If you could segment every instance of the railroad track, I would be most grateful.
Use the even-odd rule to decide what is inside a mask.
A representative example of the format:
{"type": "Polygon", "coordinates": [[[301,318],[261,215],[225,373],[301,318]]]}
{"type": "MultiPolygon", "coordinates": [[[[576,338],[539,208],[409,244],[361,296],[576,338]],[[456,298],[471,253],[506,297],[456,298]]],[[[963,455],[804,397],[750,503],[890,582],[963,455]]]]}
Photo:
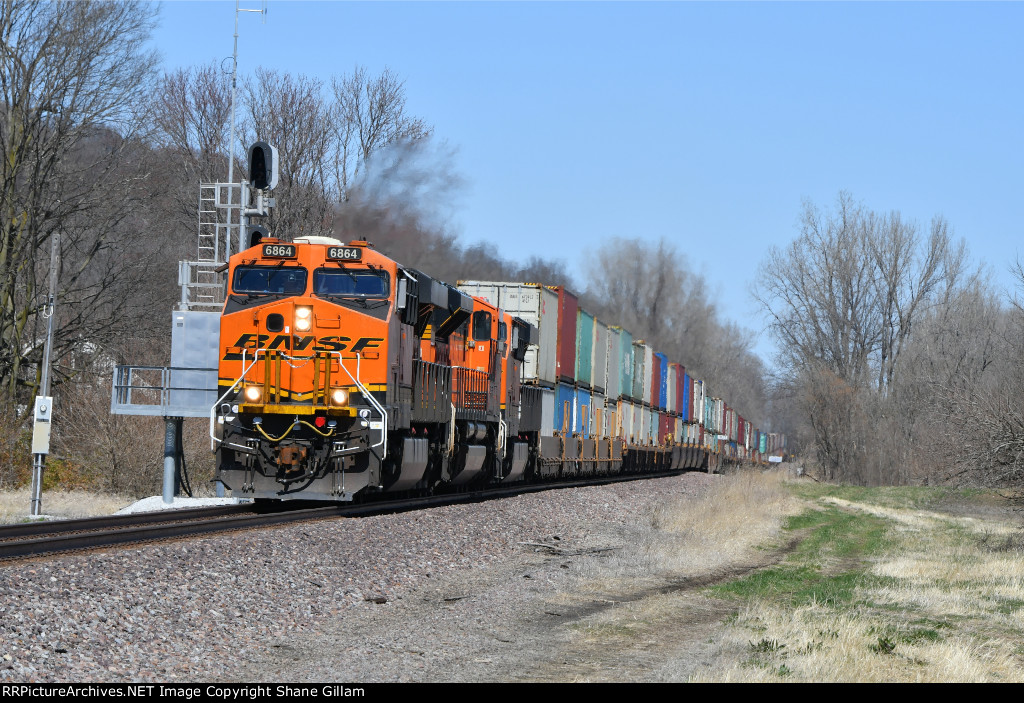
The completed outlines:
{"type": "Polygon", "coordinates": [[[543,490],[599,485],[623,481],[673,476],[683,472],[670,471],[638,475],[596,477],[589,481],[558,482],[504,487],[401,499],[310,506],[306,503],[276,505],[268,511],[249,504],[129,514],[70,520],[39,522],[0,526],[0,561],[39,557],[93,549],[196,536],[337,517],[361,517],[506,497],[543,490]]]}

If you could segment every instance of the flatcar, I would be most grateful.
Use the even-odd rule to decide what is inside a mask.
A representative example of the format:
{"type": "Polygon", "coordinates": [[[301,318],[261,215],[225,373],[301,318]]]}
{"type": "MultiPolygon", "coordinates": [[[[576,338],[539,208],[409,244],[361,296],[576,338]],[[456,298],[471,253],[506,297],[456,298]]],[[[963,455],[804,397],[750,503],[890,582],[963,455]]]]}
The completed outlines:
{"type": "Polygon", "coordinates": [[[536,284],[468,282],[459,288],[402,265],[361,240],[345,243],[328,237],[302,237],[290,242],[267,238],[231,257],[220,329],[218,399],[210,414],[218,479],[236,495],[258,499],[347,501],[376,492],[431,492],[496,484],[658,469],[713,468],[724,458],[760,458],[759,434],[740,421],[729,435],[729,412],[706,395],[702,384],[620,328],[608,327],[580,309],[569,291],[536,284]]]}

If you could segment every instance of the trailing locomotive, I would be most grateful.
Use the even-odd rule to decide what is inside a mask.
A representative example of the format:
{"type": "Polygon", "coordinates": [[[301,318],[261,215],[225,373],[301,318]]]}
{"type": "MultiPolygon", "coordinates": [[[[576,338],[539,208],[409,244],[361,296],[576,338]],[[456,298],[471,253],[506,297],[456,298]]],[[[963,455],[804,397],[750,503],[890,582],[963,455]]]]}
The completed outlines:
{"type": "Polygon", "coordinates": [[[724,458],[759,459],[769,442],[723,404],[707,396],[702,383],[619,328],[610,328],[580,309],[569,291],[532,284],[467,282],[461,290],[398,263],[363,241],[344,243],[327,237],[304,237],[288,243],[269,238],[231,257],[220,331],[218,400],[210,415],[216,449],[217,478],[239,496],[261,499],[306,499],[344,501],[374,491],[419,491],[540,479],[662,469],[713,468],[724,458]]]}

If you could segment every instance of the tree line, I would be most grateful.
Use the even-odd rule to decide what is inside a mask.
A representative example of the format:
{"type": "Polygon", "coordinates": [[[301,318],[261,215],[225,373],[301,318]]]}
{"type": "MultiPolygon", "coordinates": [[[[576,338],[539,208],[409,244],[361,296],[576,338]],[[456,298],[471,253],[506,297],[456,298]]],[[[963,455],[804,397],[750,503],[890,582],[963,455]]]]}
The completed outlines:
{"type": "MultiPolygon", "coordinates": [[[[774,247],[767,256],[756,292],[779,347],[775,393],[780,409],[824,479],[873,485],[944,482],[1005,483],[1019,480],[1024,472],[1024,421],[1019,402],[1024,386],[1024,310],[1016,299],[1009,304],[981,265],[972,263],[965,242],[954,237],[949,223],[937,215],[926,228],[905,219],[900,212],[878,213],[841,191],[830,210],[805,202],[797,237],[786,247],[774,247]]],[[[1024,286],[1024,271],[1017,264],[1016,277],[1024,286]]]]}

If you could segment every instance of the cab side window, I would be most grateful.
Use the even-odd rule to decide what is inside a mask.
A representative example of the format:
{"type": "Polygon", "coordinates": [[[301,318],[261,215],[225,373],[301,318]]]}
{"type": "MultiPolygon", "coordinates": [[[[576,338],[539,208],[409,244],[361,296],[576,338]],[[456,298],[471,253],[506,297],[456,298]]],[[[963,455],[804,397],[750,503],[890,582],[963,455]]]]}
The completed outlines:
{"type": "Polygon", "coordinates": [[[473,340],[491,340],[491,313],[487,311],[478,311],[473,314],[472,330],[473,340]]]}

